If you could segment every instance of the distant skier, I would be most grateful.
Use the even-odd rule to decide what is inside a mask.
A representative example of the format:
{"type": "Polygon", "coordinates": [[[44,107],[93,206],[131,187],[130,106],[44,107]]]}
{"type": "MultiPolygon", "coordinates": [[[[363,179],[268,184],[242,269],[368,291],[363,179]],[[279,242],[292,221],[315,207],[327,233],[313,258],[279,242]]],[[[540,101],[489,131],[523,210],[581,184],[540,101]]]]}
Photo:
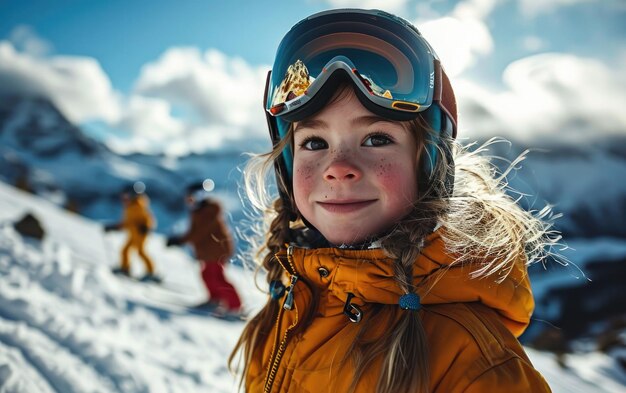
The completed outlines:
{"type": "Polygon", "coordinates": [[[122,221],[118,223],[105,226],[105,231],[118,230],[126,230],[128,233],[128,239],[121,251],[121,265],[113,269],[113,273],[124,275],[130,277],[130,269],[129,252],[134,248],[145,264],[146,273],[141,279],[141,281],[161,282],[161,278],[155,274],[154,268],[154,264],[151,259],[144,251],[144,243],[150,230],[154,225],[154,221],[149,206],[149,199],[145,193],[145,184],[141,182],[135,182],[132,186],[126,187],[121,193],[121,199],[124,206],[124,213],[122,221]]]}
{"type": "Polygon", "coordinates": [[[222,216],[222,208],[218,202],[208,196],[213,187],[212,181],[206,179],[205,181],[190,185],[186,191],[186,202],[191,211],[190,226],[186,234],[182,236],[172,236],[167,239],[167,246],[180,245],[188,242],[193,246],[196,258],[201,262],[201,273],[202,279],[209,293],[210,300],[206,304],[210,306],[223,309],[230,314],[237,314],[241,312],[241,301],[233,285],[228,282],[224,275],[224,266],[233,253],[233,241],[222,216]]]}

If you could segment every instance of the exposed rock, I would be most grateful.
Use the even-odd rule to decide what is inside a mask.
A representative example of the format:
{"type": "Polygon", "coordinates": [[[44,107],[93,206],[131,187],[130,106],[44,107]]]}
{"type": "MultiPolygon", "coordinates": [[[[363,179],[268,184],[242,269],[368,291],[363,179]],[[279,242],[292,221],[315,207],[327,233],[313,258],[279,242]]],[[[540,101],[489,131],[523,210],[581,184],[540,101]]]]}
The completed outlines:
{"type": "Polygon", "coordinates": [[[26,213],[23,217],[14,223],[13,225],[16,231],[25,237],[33,238],[38,240],[42,240],[45,236],[45,232],[39,220],[31,213],[26,213]]]}

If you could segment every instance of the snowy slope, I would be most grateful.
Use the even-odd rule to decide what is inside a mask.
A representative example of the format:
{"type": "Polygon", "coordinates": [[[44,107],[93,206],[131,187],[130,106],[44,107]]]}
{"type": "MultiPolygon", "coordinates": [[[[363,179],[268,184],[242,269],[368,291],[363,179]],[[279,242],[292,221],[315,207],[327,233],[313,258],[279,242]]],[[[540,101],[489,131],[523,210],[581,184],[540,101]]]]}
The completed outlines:
{"type": "MultiPolygon", "coordinates": [[[[226,360],[243,326],[243,322],[229,322],[188,312],[172,303],[193,303],[203,300],[204,294],[195,263],[181,249],[165,249],[162,236],[154,235],[147,245],[166,281],[164,287],[149,286],[113,276],[108,271],[117,261],[117,250],[124,237],[118,234],[104,236],[99,225],[82,217],[60,210],[53,204],[0,183],[0,392],[235,392],[236,382],[226,369],[226,360]],[[48,235],[42,244],[23,239],[9,223],[27,211],[32,211],[43,223],[48,235]]],[[[550,354],[529,350],[529,354],[540,371],[545,375],[555,392],[624,392],[626,381],[613,358],[593,352],[568,356],[569,369],[559,369],[550,354]]],[[[252,312],[263,302],[265,296],[254,288],[251,273],[230,265],[227,273],[243,296],[246,308],[252,312]]],[[[140,263],[133,263],[133,274],[143,273],[140,263]]]]}
{"type": "MultiPolygon", "coordinates": [[[[199,278],[197,265],[181,249],[165,249],[162,237],[155,236],[148,243],[148,251],[154,258],[160,272],[166,276],[165,290],[155,286],[148,286],[110,275],[109,270],[117,260],[117,250],[123,238],[118,234],[104,238],[99,225],[83,218],[60,210],[50,203],[12,189],[0,182],[0,280],[0,392],[230,392],[236,390],[234,380],[226,368],[226,360],[243,326],[243,322],[229,322],[189,313],[162,300],[193,304],[204,300],[205,295],[199,278]],[[7,223],[28,210],[33,212],[43,223],[48,235],[42,245],[23,239],[7,223]]],[[[254,291],[249,274],[243,274],[239,268],[230,267],[228,273],[242,294],[247,308],[252,309],[262,301],[263,295],[254,291]]],[[[133,267],[136,275],[142,274],[142,266],[136,262],[133,267]]]]}

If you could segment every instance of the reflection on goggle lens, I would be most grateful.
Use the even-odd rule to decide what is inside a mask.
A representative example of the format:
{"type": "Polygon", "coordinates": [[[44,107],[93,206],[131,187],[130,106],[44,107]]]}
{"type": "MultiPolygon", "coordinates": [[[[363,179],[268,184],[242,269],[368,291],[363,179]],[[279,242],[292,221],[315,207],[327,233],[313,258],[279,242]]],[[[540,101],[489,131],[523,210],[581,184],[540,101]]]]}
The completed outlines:
{"type": "Polygon", "coordinates": [[[315,79],[309,75],[309,72],[307,68],[301,60],[297,60],[294,64],[289,65],[289,66],[282,81],[274,93],[271,103],[272,107],[292,100],[305,94],[306,91],[315,79]]]}

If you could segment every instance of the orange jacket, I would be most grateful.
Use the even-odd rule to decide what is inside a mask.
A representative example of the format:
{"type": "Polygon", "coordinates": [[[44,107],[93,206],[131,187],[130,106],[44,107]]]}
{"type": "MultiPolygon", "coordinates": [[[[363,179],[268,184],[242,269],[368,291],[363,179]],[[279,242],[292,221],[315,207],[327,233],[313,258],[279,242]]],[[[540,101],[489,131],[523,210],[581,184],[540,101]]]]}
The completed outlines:
{"type": "MultiPolygon", "coordinates": [[[[266,341],[255,348],[245,383],[247,392],[346,392],[351,382],[353,370],[350,362],[341,362],[362,323],[377,324],[368,341],[389,333],[389,329],[404,311],[397,304],[402,292],[393,279],[392,263],[382,250],[351,250],[331,248],[315,249],[291,248],[291,256],[286,251],[278,254],[277,258],[287,273],[287,278],[299,276],[293,288],[294,307],[290,310],[280,309],[274,329],[266,341]],[[316,287],[319,292],[318,310],[311,324],[296,334],[291,333],[311,301],[312,293],[308,285],[316,287]],[[362,309],[364,318],[358,323],[351,323],[343,311],[348,292],[355,294],[352,302],[362,309]],[[373,303],[389,305],[373,318],[367,318],[373,303]]],[[[459,266],[441,270],[441,265],[450,265],[453,259],[445,253],[443,241],[435,234],[430,237],[428,245],[415,263],[414,276],[422,302],[420,313],[428,341],[430,376],[429,391],[433,393],[476,392],[550,392],[549,387],[532,365],[516,338],[527,326],[534,304],[525,267],[522,260],[501,284],[494,283],[494,278],[469,279],[470,268],[459,266]]],[[[380,357],[365,373],[356,386],[356,392],[372,392],[377,382],[382,361],[380,357]]]]}
{"type": "Polygon", "coordinates": [[[149,201],[146,195],[138,195],[137,197],[130,200],[125,208],[123,220],[120,227],[128,231],[130,241],[141,241],[145,239],[149,230],[153,227],[154,223],[149,207],[149,201]]]}
{"type": "Polygon", "coordinates": [[[182,237],[181,241],[191,243],[194,248],[197,259],[207,262],[221,261],[225,261],[233,254],[233,242],[226,225],[222,217],[220,204],[205,198],[196,209],[191,212],[191,222],[188,232],[182,237]]]}

